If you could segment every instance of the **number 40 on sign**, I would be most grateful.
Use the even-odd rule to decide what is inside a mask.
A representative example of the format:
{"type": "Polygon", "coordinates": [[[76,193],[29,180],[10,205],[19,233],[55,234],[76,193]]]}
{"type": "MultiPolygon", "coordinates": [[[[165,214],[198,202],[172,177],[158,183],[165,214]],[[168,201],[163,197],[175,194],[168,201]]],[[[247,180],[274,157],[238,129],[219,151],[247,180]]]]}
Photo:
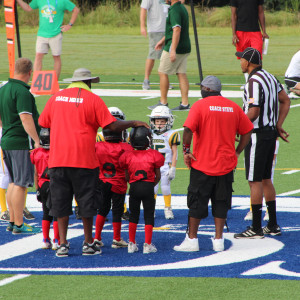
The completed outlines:
{"type": "Polygon", "coordinates": [[[31,91],[33,94],[42,95],[50,95],[54,94],[59,91],[59,86],[57,78],[56,73],[55,71],[35,71],[33,74],[32,84],[31,87],[31,91]]]}

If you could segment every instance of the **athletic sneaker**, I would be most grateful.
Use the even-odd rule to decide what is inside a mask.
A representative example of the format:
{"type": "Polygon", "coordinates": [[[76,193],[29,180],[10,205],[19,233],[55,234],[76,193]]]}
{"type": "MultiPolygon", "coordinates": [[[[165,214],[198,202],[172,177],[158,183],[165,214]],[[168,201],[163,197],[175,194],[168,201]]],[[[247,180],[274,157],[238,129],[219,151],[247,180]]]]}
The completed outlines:
{"type": "Polygon", "coordinates": [[[270,235],[274,236],[281,235],[281,229],[279,225],[275,225],[271,227],[268,226],[268,225],[263,228],[263,233],[266,235],[270,235]]]}
{"type": "Polygon", "coordinates": [[[172,208],[170,207],[165,207],[164,209],[165,219],[174,219],[174,213],[173,215],[172,208]]]}
{"type": "Polygon", "coordinates": [[[128,247],[128,243],[126,242],[121,238],[120,241],[118,241],[114,239],[113,240],[111,247],[116,249],[121,248],[128,247]]]}
{"type": "Polygon", "coordinates": [[[264,238],[264,233],[262,229],[260,228],[259,230],[255,231],[252,226],[248,226],[246,230],[241,233],[235,234],[234,233],[234,238],[239,239],[245,238],[254,239],[260,239],[264,238]]]}
{"type": "Polygon", "coordinates": [[[265,221],[269,221],[269,216],[268,211],[267,209],[265,215],[263,219],[265,221]]]}
{"type": "Polygon", "coordinates": [[[43,239],[42,245],[42,249],[51,249],[52,248],[52,244],[50,240],[48,239],[43,239]]]}
{"type": "Polygon", "coordinates": [[[103,240],[94,239],[94,243],[99,247],[103,247],[104,245],[105,244],[101,241],[103,240]]]}
{"type": "Polygon", "coordinates": [[[129,241],[128,248],[128,253],[133,253],[138,251],[138,248],[136,243],[130,242],[129,241]]]}
{"type": "Polygon", "coordinates": [[[143,248],[143,254],[146,254],[153,253],[157,252],[157,248],[154,246],[156,245],[144,243],[143,248]]]}
{"type": "Polygon", "coordinates": [[[185,106],[181,104],[181,103],[180,101],[180,105],[170,110],[175,111],[188,111],[190,110],[190,106],[189,104],[185,106]]]}
{"type": "Polygon", "coordinates": [[[79,214],[79,207],[77,206],[75,206],[75,216],[77,220],[81,220],[82,219],[80,215],[79,214]]]}
{"type": "Polygon", "coordinates": [[[143,85],[142,86],[143,90],[150,90],[150,81],[146,79],[143,81],[143,85]]]}
{"type": "Polygon", "coordinates": [[[25,219],[30,220],[34,220],[35,218],[33,214],[29,211],[27,207],[25,207],[23,211],[23,215],[25,219]]]}
{"type": "Polygon", "coordinates": [[[11,225],[10,221],[7,227],[6,226],[6,231],[12,232],[13,230],[13,225],[11,225]]]}
{"type": "Polygon", "coordinates": [[[129,212],[127,211],[125,212],[124,212],[122,216],[122,220],[127,221],[129,221],[129,212]]]}
{"type": "Polygon", "coordinates": [[[224,238],[220,239],[211,238],[213,246],[213,250],[217,252],[225,251],[224,250],[224,238]]]}
{"type": "Polygon", "coordinates": [[[3,212],[2,212],[0,216],[0,220],[9,222],[10,218],[9,211],[7,210],[3,212]]]}
{"type": "Polygon", "coordinates": [[[167,106],[168,108],[168,103],[166,104],[162,104],[160,101],[156,104],[148,107],[148,109],[152,110],[158,106],[167,106]]]}
{"type": "Polygon", "coordinates": [[[101,248],[95,243],[95,241],[91,244],[90,244],[86,242],[83,243],[82,251],[82,255],[88,256],[89,255],[94,255],[101,254],[102,252],[101,248]]]}
{"type": "Polygon", "coordinates": [[[53,239],[52,250],[57,250],[59,247],[59,241],[57,239],[53,239]]]}
{"type": "Polygon", "coordinates": [[[41,228],[37,228],[29,225],[25,223],[23,223],[21,227],[19,227],[15,225],[14,224],[13,229],[12,233],[15,235],[20,234],[36,234],[41,232],[42,231],[41,228]]]}
{"type": "Polygon", "coordinates": [[[199,245],[198,240],[197,238],[193,239],[190,239],[186,233],[186,236],[184,240],[180,245],[174,246],[174,248],[172,248],[176,251],[185,252],[192,252],[199,251],[199,245]]]}
{"type": "Polygon", "coordinates": [[[56,256],[59,257],[68,257],[70,247],[70,243],[66,243],[68,244],[62,244],[57,248],[56,252],[56,256]]]}
{"type": "Polygon", "coordinates": [[[244,218],[245,221],[252,221],[253,215],[252,211],[248,211],[248,212],[244,218]]]}
{"type": "Polygon", "coordinates": [[[288,96],[290,99],[294,99],[299,98],[299,94],[298,96],[297,94],[293,92],[289,92],[288,95],[288,96]]]}

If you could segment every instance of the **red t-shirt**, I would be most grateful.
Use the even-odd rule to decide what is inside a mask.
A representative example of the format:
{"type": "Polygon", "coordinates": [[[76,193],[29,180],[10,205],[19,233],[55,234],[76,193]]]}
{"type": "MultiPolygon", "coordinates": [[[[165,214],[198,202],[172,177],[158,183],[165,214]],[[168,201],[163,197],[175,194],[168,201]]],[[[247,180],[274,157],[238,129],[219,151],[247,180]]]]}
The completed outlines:
{"type": "Polygon", "coordinates": [[[226,174],[233,170],[237,164],[237,160],[235,148],[235,138],[237,133],[243,135],[249,132],[253,129],[253,124],[238,105],[232,101],[221,96],[211,96],[198,101],[193,105],[183,126],[189,128],[193,133],[193,154],[197,160],[192,160],[190,165],[194,168],[210,176],[218,176],[226,174]]]}
{"type": "Polygon", "coordinates": [[[50,181],[48,174],[48,166],[49,154],[49,150],[47,149],[42,148],[38,148],[33,150],[30,152],[30,157],[32,164],[34,164],[36,168],[36,170],[38,177],[38,186],[41,187],[46,181],[50,181]]]}
{"type": "Polygon", "coordinates": [[[155,169],[159,168],[164,165],[164,156],[156,150],[149,149],[147,150],[133,150],[122,154],[119,161],[120,167],[127,170],[130,177],[129,183],[138,181],[155,182],[155,169]]]}
{"type": "Polygon", "coordinates": [[[95,152],[95,146],[96,134],[99,127],[103,128],[116,120],[110,113],[102,99],[88,90],[76,88],[69,88],[59,92],[51,97],[48,101],[39,119],[40,126],[50,129],[50,136],[51,144],[49,162],[49,168],[58,167],[70,167],[94,169],[99,166],[98,159],[95,152]]]}
{"type": "Polygon", "coordinates": [[[98,158],[100,166],[100,171],[99,178],[104,182],[108,182],[112,184],[111,191],[120,194],[125,194],[127,189],[127,182],[125,178],[125,170],[122,168],[120,168],[119,161],[120,156],[126,151],[131,151],[132,147],[128,144],[123,142],[118,143],[102,142],[97,142],[95,146],[96,150],[96,154],[98,158]]]}

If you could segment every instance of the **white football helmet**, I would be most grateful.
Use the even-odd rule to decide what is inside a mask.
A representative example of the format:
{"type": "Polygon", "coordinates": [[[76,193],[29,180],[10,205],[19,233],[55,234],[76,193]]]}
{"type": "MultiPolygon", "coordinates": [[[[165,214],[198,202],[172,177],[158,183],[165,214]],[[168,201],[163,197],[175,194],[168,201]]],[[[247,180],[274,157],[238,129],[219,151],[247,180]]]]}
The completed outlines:
{"type": "Polygon", "coordinates": [[[117,107],[109,107],[108,109],[113,116],[122,120],[125,120],[125,115],[122,111],[122,110],[117,107]]]}
{"type": "Polygon", "coordinates": [[[150,126],[154,133],[159,134],[161,134],[169,130],[173,127],[174,120],[174,116],[172,114],[171,110],[166,106],[158,106],[152,110],[151,115],[147,115],[149,116],[149,120],[150,126]],[[161,128],[156,126],[155,123],[155,119],[166,119],[166,124],[161,128]]]}

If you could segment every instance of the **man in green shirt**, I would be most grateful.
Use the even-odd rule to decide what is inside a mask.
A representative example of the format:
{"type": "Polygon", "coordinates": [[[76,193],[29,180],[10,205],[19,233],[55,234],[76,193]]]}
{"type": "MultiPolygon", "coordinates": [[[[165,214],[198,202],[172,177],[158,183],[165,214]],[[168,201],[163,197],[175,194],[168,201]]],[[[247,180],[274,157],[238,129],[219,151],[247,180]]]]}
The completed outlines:
{"type": "Polygon", "coordinates": [[[48,53],[50,47],[54,61],[54,69],[56,72],[58,79],[61,71],[61,63],[62,41],[62,33],[70,30],[76,20],[79,10],[75,5],[75,4],[68,0],[33,0],[28,4],[22,0],[16,0],[22,9],[29,12],[35,9],[39,9],[39,28],[37,36],[36,49],[36,55],[34,65],[34,71],[42,70],[42,62],[44,55],[48,53]],[[67,25],[63,25],[64,11],[72,11],[71,21],[67,25]]]}
{"type": "Polygon", "coordinates": [[[4,160],[8,170],[9,176],[9,185],[7,191],[7,198],[10,214],[10,222],[6,231],[10,231],[14,234],[30,234],[40,232],[40,229],[35,228],[23,223],[23,211],[25,204],[25,194],[28,187],[33,186],[34,178],[34,169],[32,163],[31,165],[29,150],[35,148],[39,147],[38,124],[38,113],[33,95],[29,91],[30,87],[27,83],[29,82],[32,72],[32,62],[26,58],[21,58],[16,61],[14,77],[9,79],[8,83],[3,86],[0,90],[0,121],[2,128],[1,146],[4,156],[4,160]]]}
{"type": "Polygon", "coordinates": [[[160,76],[160,84],[161,98],[159,103],[147,108],[152,109],[160,105],[168,106],[167,99],[167,95],[169,87],[169,79],[168,75],[176,74],[179,80],[182,99],[182,101],[179,106],[172,110],[189,110],[188,97],[189,83],[186,75],[187,59],[191,51],[191,45],[189,35],[189,18],[188,13],[183,4],[184,0],[172,0],[170,1],[165,1],[171,4],[166,22],[166,28],[165,35],[157,44],[155,48],[157,50],[163,49],[163,53],[161,57],[160,64],[158,71],[160,76]]]}

